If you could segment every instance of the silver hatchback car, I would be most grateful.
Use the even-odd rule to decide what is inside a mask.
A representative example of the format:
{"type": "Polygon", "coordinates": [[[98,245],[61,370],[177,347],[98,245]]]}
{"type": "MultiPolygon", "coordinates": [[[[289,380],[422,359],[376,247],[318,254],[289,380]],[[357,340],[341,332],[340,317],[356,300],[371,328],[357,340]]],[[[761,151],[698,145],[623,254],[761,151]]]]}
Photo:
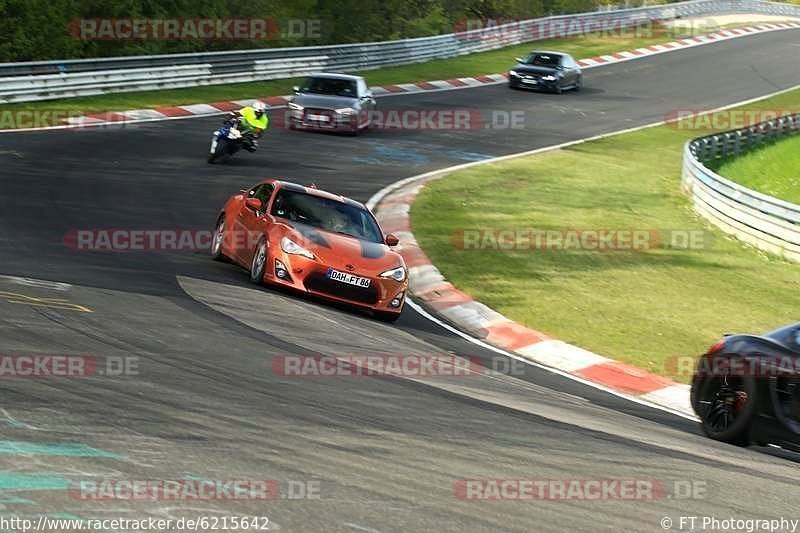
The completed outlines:
{"type": "Polygon", "coordinates": [[[317,73],[309,76],[301,86],[294,87],[294,93],[289,102],[289,128],[294,129],[303,128],[324,130],[345,131],[354,134],[370,126],[372,113],[376,106],[376,102],[363,77],[336,73],[317,73]]]}

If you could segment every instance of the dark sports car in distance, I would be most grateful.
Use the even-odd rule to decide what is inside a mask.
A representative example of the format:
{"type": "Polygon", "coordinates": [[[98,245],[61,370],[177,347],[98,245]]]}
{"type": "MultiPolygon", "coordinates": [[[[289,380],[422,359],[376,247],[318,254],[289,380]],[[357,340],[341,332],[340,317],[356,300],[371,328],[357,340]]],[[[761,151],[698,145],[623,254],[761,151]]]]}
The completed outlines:
{"type": "Polygon", "coordinates": [[[701,421],[703,432],[713,439],[743,446],[753,443],[761,445],[774,444],[800,451],[800,322],[760,336],[744,334],[727,335],[716,343],[698,360],[691,386],[691,404],[701,421]]]}
{"type": "Polygon", "coordinates": [[[522,88],[551,91],[560,94],[563,90],[570,89],[578,90],[582,87],[583,81],[582,72],[577,63],[569,54],[559,52],[541,51],[535,51],[522,58],[516,58],[517,64],[508,71],[509,84],[510,88],[522,88]]]}

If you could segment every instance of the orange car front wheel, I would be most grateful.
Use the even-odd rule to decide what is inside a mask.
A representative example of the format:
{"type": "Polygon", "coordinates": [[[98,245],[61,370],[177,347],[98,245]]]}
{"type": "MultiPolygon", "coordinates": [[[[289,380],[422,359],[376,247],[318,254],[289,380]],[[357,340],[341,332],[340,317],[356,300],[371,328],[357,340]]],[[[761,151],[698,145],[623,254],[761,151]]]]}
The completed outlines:
{"type": "Polygon", "coordinates": [[[267,259],[267,243],[265,238],[261,237],[256,247],[251,264],[250,273],[250,278],[253,283],[260,284],[263,282],[267,259]]]}

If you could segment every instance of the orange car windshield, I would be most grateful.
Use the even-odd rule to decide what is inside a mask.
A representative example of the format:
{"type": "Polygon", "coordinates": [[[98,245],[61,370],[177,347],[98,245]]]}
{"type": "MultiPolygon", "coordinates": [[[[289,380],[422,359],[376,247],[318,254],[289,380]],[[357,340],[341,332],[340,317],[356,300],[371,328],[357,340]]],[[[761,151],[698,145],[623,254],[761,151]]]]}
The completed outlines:
{"type": "Polygon", "coordinates": [[[381,231],[368,211],[362,208],[339,201],[305,193],[284,189],[280,189],[274,201],[271,214],[292,222],[304,224],[327,231],[351,236],[359,239],[378,243],[383,242],[381,231]]]}

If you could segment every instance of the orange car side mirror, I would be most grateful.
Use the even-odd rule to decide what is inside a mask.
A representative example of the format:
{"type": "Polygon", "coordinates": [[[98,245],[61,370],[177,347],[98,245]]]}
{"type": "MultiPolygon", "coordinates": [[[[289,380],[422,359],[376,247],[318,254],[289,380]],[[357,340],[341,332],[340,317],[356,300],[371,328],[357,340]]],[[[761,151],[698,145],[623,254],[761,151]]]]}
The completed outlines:
{"type": "Polygon", "coordinates": [[[257,198],[248,198],[246,201],[246,206],[251,209],[255,211],[261,211],[263,207],[263,204],[261,200],[257,198]]]}
{"type": "Polygon", "coordinates": [[[393,247],[399,244],[399,239],[393,234],[387,234],[385,238],[385,242],[388,246],[393,247]]]}

